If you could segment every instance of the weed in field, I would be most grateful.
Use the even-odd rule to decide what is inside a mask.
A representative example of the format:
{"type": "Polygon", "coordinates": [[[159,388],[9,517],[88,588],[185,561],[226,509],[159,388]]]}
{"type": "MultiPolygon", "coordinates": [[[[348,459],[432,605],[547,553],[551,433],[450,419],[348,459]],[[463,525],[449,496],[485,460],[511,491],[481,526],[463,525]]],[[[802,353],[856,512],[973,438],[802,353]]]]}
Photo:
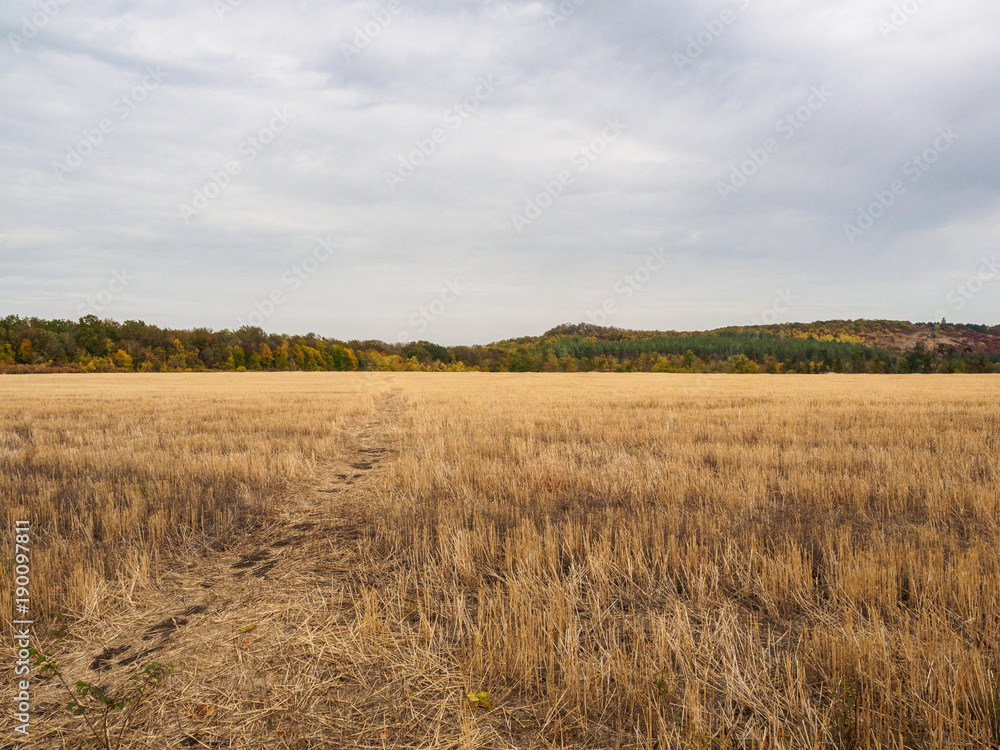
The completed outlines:
{"type": "Polygon", "coordinates": [[[136,709],[146,701],[167,676],[172,673],[174,666],[170,664],[165,665],[155,661],[150,663],[139,673],[131,676],[129,680],[116,689],[108,691],[87,681],[77,680],[72,689],[59,665],[51,659],[51,650],[43,654],[33,647],[29,651],[29,656],[41,677],[55,677],[63,687],[70,698],[65,707],[68,712],[83,719],[95,745],[103,750],[118,750],[129,737],[129,732],[136,717],[136,709]]]}

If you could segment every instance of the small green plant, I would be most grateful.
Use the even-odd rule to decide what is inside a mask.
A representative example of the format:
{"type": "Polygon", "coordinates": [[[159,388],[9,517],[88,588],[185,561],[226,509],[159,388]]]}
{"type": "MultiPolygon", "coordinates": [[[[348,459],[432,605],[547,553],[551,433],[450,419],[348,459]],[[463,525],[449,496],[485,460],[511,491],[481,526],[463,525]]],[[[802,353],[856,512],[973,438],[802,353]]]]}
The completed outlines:
{"type": "Polygon", "coordinates": [[[842,747],[852,749],[858,746],[858,691],[857,682],[844,677],[840,682],[834,694],[834,717],[835,725],[842,747]]]}
{"type": "Polygon", "coordinates": [[[467,694],[467,698],[474,707],[482,708],[488,711],[492,710],[493,706],[490,700],[488,692],[482,691],[484,692],[470,693],[467,694]]]}
{"type": "Polygon", "coordinates": [[[72,714],[83,718],[97,747],[107,750],[118,750],[127,736],[137,708],[174,668],[172,664],[166,665],[153,661],[142,672],[135,674],[110,694],[100,687],[82,680],[75,681],[75,691],[70,685],[58,664],[51,660],[51,651],[44,654],[31,647],[28,652],[41,677],[56,677],[71,698],[65,708],[72,714]]]}
{"type": "Polygon", "coordinates": [[[667,699],[670,695],[671,689],[670,685],[661,675],[657,675],[653,683],[655,689],[658,696],[663,699],[667,699]]]}

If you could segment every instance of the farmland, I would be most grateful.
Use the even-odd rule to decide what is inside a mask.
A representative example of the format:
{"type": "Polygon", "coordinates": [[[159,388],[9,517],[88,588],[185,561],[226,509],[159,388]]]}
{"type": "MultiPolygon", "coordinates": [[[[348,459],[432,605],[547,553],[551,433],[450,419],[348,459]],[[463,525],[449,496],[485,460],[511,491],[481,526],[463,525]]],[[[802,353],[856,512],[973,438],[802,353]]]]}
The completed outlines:
{"type": "MultiPolygon", "coordinates": [[[[992,375],[861,375],[457,374],[347,372],[8,376],[0,381],[0,481],[5,531],[29,517],[33,531],[32,596],[40,631],[68,675],[113,686],[153,658],[176,667],[156,700],[142,706],[123,747],[786,748],[986,748],[1000,745],[1000,411],[992,375]]],[[[81,747],[86,733],[79,719],[61,710],[58,684],[39,683],[32,741],[39,747],[81,747]]],[[[3,585],[0,606],[5,630],[12,610],[11,586],[3,585]]]]}

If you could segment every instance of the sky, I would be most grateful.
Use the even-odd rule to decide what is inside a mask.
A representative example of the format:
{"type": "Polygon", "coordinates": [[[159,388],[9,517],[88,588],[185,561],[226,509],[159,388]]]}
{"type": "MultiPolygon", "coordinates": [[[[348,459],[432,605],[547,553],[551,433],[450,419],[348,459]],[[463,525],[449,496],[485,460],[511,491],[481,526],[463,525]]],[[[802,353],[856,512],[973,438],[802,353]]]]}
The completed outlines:
{"type": "Polygon", "coordinates": [[[1000,324],[1000,5],[994,0],[721,0],[714,2],[611,0],[378,0],[367,2],[224,0],[160,3],[113,0],[7,0],[0,10],[0,314],[75,319],[87,315],[176,327],[238,328],[242,325],[340,338],[473,344],[541,333],[557,324],[587,322],[635,329],[694,330],[755,323],[870,318],[1000,324]]]}

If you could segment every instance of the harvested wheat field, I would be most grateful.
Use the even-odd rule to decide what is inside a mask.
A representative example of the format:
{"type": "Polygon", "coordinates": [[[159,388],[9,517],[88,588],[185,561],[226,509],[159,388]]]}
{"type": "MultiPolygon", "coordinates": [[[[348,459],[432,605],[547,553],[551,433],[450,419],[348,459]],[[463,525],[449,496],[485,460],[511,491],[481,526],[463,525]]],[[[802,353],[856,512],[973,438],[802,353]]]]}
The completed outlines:
{"type": "MultiPolygon", "coordinates": [[[[34,629],[69,683],[89,681],[110,694],[153,660],[174,668],[135,708],[109,712],[109,745],[143,748],[1000,748],[1000,418],[996,376],[835,376],[290,374],[11,376],[0,380],[0,483],[7,540],[17,520],[31,519],[34,629]]],[[[88,748],[100,713],[72,716],[60,681],[34,674],[30,748],[88,748]]],[[[8,633],[13,605],[10,565],[5,561],[1,622],[8,633]]],[[[4,706],[13,705],[13,660],[1,664],[4,706]]],[[[13,737],[11,712],[0,717],[3,741],[13,737]]]]}

